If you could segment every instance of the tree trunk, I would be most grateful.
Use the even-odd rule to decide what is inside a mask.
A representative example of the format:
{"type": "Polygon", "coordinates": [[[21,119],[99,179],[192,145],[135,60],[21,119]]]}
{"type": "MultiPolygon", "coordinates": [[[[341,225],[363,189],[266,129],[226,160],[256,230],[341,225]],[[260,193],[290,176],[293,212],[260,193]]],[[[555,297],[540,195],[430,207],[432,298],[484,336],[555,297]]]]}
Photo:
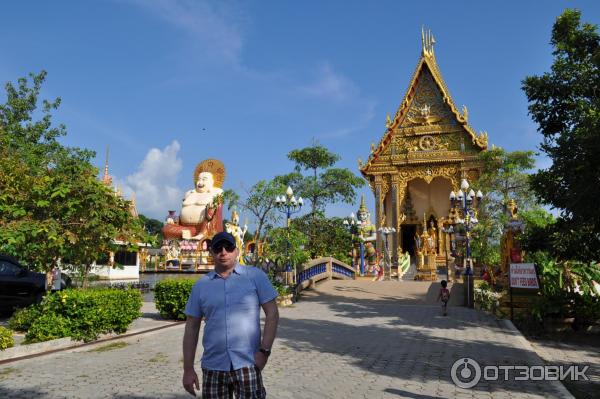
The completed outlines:
{"type": "Polygon", "coordinates": [[[85,264],[83,268],[83,277],[82,288],[86,289],[87,288],[88,288],[89,283],[88,278],[89,272],[91,268],[92,267],[88,264],[85,264]]]}

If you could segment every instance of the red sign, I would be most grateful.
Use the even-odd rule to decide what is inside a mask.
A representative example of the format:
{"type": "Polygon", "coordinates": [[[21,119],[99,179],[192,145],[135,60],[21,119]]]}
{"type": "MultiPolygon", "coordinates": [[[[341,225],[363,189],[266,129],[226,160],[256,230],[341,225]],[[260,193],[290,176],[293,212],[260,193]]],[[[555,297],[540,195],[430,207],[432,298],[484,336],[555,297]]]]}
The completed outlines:
{"type": "Polygon", "coordinates": [[[511,263],[510,266],[509,277],[510,275],[510,287],[514,288],[539,289],[539,285],[536,271],[534,263],[511,263]]]}

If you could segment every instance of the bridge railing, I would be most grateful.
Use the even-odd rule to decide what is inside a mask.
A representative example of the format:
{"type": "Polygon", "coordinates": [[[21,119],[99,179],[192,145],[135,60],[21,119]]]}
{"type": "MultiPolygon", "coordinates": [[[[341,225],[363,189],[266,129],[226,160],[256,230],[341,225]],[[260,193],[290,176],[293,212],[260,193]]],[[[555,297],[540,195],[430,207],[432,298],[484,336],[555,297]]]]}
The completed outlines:
{"type": "Polygon", "coordinates": [[[298,268],[297,285],[297,293],[315,284],[319,281],[326,279],[356,279],[356,272],[353,267],[332,257],[323,257],[310,261],[298,268]]]}

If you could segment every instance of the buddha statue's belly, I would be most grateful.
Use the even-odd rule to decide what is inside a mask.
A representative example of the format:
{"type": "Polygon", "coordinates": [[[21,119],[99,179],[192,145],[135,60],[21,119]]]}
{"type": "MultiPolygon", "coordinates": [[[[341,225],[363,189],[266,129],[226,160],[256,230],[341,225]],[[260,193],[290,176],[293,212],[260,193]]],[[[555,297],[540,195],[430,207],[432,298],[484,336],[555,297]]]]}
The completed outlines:
{"type": "Polygon", "coordinates": [[[195,225],[199,224],[203,221],[205,217],[205,213],[206,205],[188,205],[182,207],[180,218],[180,223],[190,225],[195,225]]]}

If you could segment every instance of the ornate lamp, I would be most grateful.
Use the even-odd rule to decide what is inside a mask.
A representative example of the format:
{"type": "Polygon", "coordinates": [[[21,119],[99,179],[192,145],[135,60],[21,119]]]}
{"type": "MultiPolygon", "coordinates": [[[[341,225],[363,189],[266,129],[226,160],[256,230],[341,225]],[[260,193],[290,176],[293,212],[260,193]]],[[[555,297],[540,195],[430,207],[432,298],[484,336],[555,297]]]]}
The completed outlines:
{"type": "MultiPolygon", "coordinates": [[[[288,230],[288,237],[286,251],[286,261],[285,272],[292,272],[292,266],[289,261],[290,240],[289,239],[289,230],[291,222],[291,215],[300,211],[303,205],[303,200],[301,196],[297,199],[294,197],[292,188],[288,185],[285,195],[278,195],[275,200],[276,208],[277,209],[282,212],[286,215],[286,226],[288,230]]],[[[295,271],[293,275],[296,275],[295,271]]],[[[295,270],[295,264],[294,267],[295,270]]]]}
{"type": "MultiPolygon", "coordinates": [[[[454,219],[453,224],[459,224],[464,225],[466,232],[466,253],[467,265],[466,274],[473,273],[470,268],[471,262],[470,231],[478,222],[476,215],[476,211],[483,197],[483,194],[479,189],[476,193],[472,188],[469,190],[470,185],[466,179],[462,179],[460,189],[456,195],[452,190],[449,196],[453,213],[456,216],[450,220],[454,219]]],[[[455,231],[451,224],[452,233],[455,231]]]]}

